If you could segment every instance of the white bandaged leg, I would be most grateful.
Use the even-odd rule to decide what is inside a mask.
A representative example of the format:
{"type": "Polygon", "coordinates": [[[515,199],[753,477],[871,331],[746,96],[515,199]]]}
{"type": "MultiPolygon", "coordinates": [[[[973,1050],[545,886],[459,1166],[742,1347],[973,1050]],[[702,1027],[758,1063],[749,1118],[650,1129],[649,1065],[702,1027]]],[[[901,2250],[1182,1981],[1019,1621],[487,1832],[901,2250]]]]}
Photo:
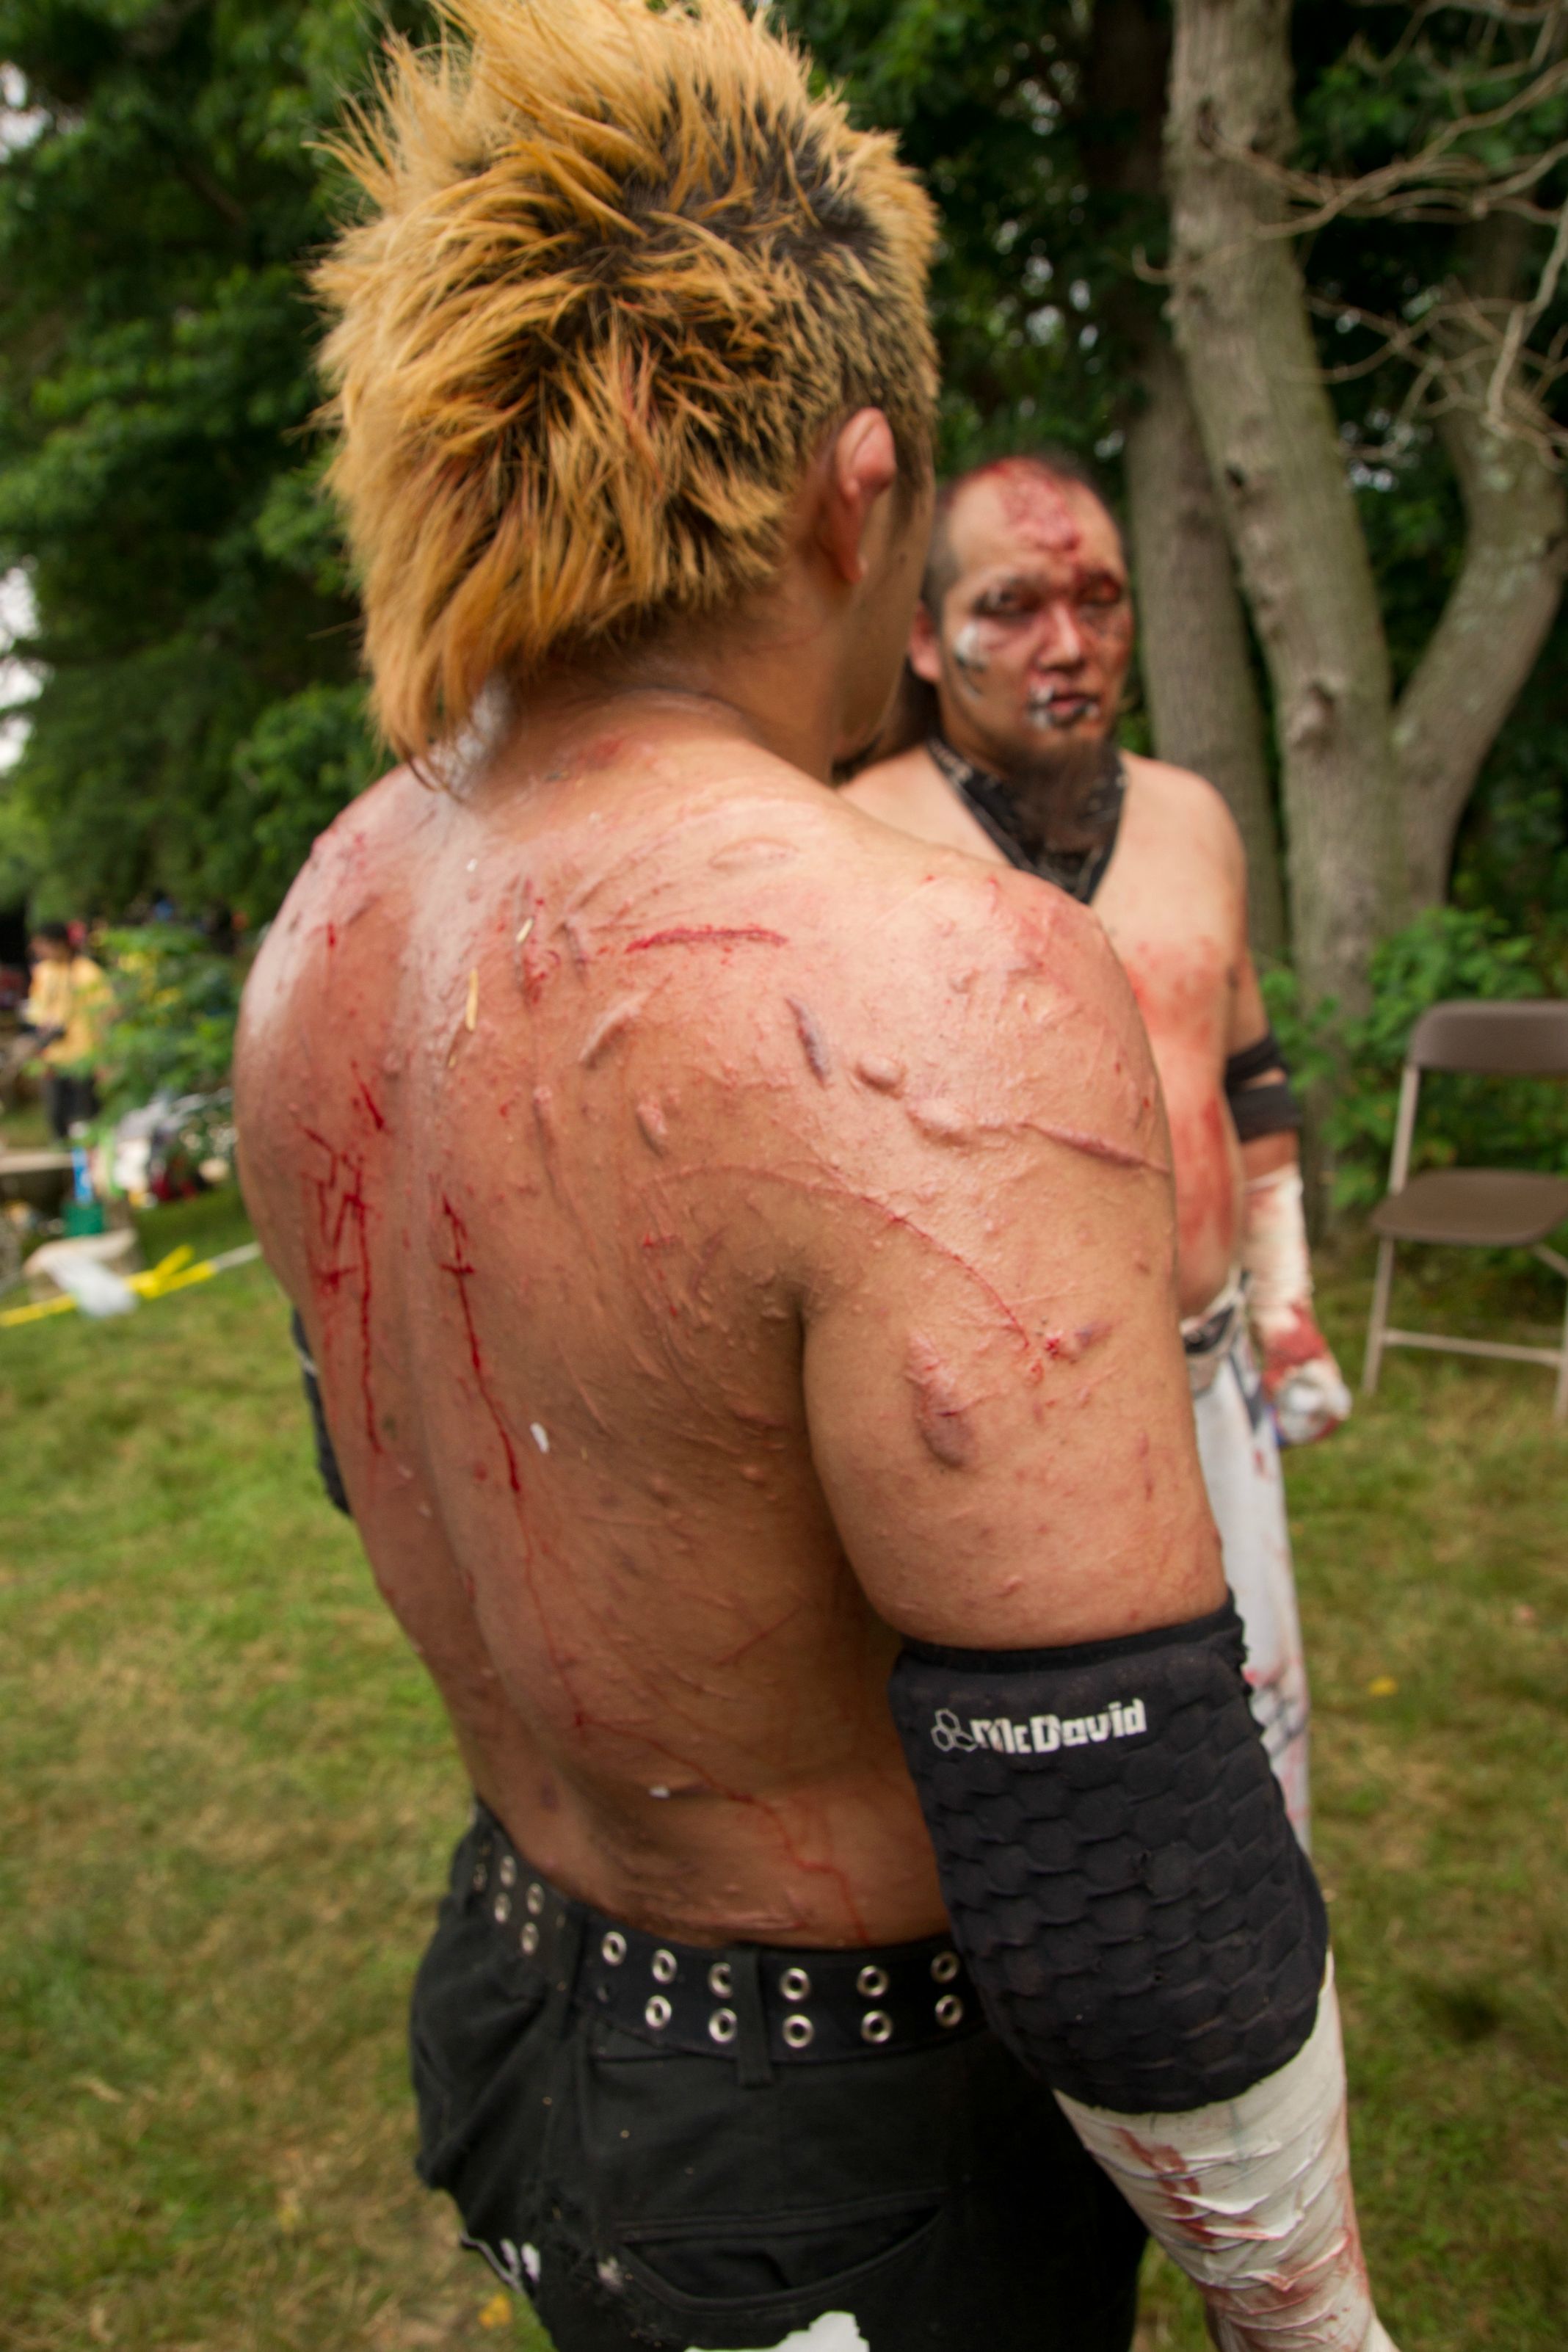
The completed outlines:
{"type": "Polygon", "coordinates": [[[1293,2059],[1235,2099],[1183,2114],[1121,2115],[1055,2095],[1074,2129],[1169,2255],[1192,2277],[1204,2294],[1214,2340],[1222,2352],[1395,2352],[1374,2311],[1360,2241],[1350,2177],[1342,2050],[1331,1959],[1313,2032],[1293,2059]]]}
{"type": "Polygon", "coordinates": [[[1221,1542],[1225,1570],[1246,1634],[1251,1703],[1293,1827],[1304,1848],[1310,1850],[1309,1696],[1279,1450],[1245,1334],[1239,1334],[1218,1373],[1194,1400],[1200,1463],[1221,1542]]]}

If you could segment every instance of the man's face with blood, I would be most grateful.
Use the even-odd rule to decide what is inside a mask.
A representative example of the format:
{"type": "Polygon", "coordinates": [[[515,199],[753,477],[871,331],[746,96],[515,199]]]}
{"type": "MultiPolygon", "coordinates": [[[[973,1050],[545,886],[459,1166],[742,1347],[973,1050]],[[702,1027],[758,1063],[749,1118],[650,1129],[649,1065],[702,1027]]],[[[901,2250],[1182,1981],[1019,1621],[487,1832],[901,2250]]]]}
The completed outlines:
{"type": "Polygon", "coordinates": [[[992,466],[962,490],[947,514],[949,585],[935,616],[921,606],[909,650],[912,668],[938,690],[943,730],[955,750],[1004,775],[1018,776],[1083,765],[1113,732],[1132,644],[1132,617],[1126,571],[1115,528],[1100,500],[1079,484],[1059,481],[1022,458],[992,466]]]}

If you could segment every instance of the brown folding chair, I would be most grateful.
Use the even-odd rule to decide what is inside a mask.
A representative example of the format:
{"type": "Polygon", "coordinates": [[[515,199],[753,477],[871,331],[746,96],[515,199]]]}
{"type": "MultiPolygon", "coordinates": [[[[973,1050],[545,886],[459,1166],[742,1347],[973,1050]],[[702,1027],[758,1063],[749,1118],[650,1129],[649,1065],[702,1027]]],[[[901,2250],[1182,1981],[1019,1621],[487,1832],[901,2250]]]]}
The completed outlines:
{"type": "Polygon", "coordinates": [[[1429,1008],[1412,1030],[1404,1067],[1388,1192],[1370,1220],[1380,1239],[1363,1381],[1365,1394],[1376,1391],[1384,1349],[1395,1346],[1543,1364],[1557,1370],[1554,1419],[1568,1417],[1568,1312],[1560,1348],[1547,1349],[1389,1328],[1387,1316],[1395,1248],[1399,1242],[1526,1249],[1568,1281],[1568,1260],[1546,1244],[1546,1236],[1568,1217],[1568,1178],[1533,1171],[1490,1168],[1429,1171],[1409,1177],[1409,1166],[1422,1073],[1431,1069],[1499,1076],[1568,1077],[1568,1001],[1514,1002],[1446,1002],[1429,1008]]]}

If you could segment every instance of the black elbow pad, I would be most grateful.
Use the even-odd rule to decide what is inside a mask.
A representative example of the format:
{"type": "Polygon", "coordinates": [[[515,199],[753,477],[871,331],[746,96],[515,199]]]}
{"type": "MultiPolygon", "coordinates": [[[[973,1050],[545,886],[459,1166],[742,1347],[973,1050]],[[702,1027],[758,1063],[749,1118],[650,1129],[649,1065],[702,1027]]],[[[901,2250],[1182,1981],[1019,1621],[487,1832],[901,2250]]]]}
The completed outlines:
{"type": "Polygon", "coordinates": [[[1056,1651],[986,1654],[907,1644],[891,1676],[891,1704],[936,1853],[953,1933],[997,2034],[1049,2085],[1086,2104],[1126,2113],[1181,2112],[1237,2096],[1293,2057],[1312,2031],[1327,1950],[1327,1919],[1313,1873],[1291,1830],[1247,1700],[1241,1623],[1231,1603],[1188,1624],[1056,1651]]]}
{"type": "Polygon", "coordinates": [[[311,1423],[318,1471],[326,1494],[332,1506],[346,1516],[353,1515],[325,1417],[318,1374],[310,1351],[302,1319],[297,1308],[291,1316],[290,1335],[300,1368],[302,1382],[311,1423]]]}

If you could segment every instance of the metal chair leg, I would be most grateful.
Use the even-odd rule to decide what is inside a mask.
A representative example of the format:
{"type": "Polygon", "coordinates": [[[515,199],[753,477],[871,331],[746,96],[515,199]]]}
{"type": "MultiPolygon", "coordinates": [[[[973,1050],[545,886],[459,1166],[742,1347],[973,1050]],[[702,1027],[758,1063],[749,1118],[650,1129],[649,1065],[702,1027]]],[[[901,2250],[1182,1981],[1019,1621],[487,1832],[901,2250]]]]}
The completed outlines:
{"type": "Polygon", "coordinates": [[[1568,1308],[1565,1308],[1562,1342],[1562,1355],[1560,1362],[1553,1407],[1553,1421],[1559,1423],[1568,1421],[1568,1308]]]}
{"type": "Polygon", "coordinates": [[[1375,1393],[1378,1384],[1388,1313],[1394,1251],[1394,1244],[1390,1238],[1380,1239],[1362,1382],[1363,1393],[1370,1396],[1375,1393]]]}

